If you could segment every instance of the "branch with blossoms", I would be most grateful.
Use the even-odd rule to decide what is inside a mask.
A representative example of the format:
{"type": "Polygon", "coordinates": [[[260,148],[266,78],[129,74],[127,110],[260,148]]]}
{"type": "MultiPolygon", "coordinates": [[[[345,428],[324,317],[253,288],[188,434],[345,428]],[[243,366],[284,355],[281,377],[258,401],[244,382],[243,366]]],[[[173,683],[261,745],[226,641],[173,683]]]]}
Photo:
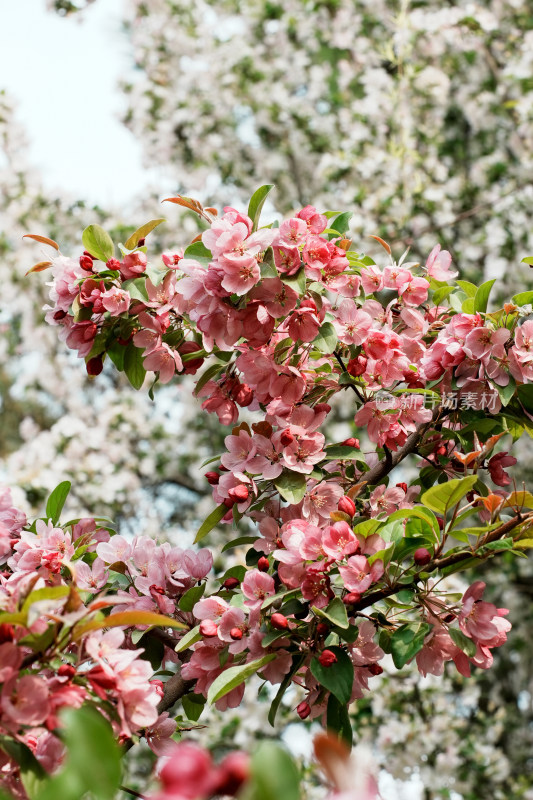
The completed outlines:
{"type": "MultiPolygon", "coordinates": [[[[350,704],[364,696],[387,653],[399,670],[414,660],[421,674],[441,674],[449,661],[463,674],[492,665],[492,650],[504,644],[510,625],[505,610],[483,600],[484,583],[477,581],[460,595],[450,591],[446,576],[502,554],[521,555],[530,545],[533,494],[513,487],[506,469],[517,460],[499,447],[506,436],[515,440],[533,420],[533,323],[526,318],[533,293],[518,294],[500,310],[487,311],[493,280],[479,286],[457,279],[449,254],[436,245],[423,266],[394,256],[388,244],[375,236],[385,254],[383,264],[354,249],[348,235],[350,213],[322,214],[309,205],[278,225],[260,227],[260,212],[271,186],[253,195],[247,214],[227,206],[221,216],[188,197],[170,199],[197,213],[206,230],[193,243],[148,262],[146,238],[162,220],[149,221],[117,248],[106,232],[93,224],[82,233],[84,252],[75,260],[58,253],[32,270],[53,269],[46,318],[95,378],[107,363],[125,374],[134,388],[166,383],[200,373],[194,390],[204,409],[230,428],[223,453],[211,460],[205,475],[216,505],[197,533],[199,543],[218,525],[229,531],[223,551],[244,547],[247,553],[206,585],[214,561],[210,549],[184,550],[141,536],[129,540],[98,520],[59,524],[56,495],[43,519],[28,528],[6,498],[5,607],[10,664],[3,692],[19,698],[20,665],[26,662],[43,698],[38,715],[18,718],[17,736],[27,743],[31,726],[44,728],[53,743],[56,729],[47,726],[60,676],[79,701],[94,704],[127,746],[144,736],[157,752],[165,752],[177,724],[168,714],[178,700],[188,720],[195,724],[205,703],[223,710],[240,705],[249,679],[256,675],[277,688],[268,714],[272,726],[288,688],[297,689],[296,715],[317,720],[351,746],[350,704]],[[354,399],[354,437],[327,443],[324,431],[340,395],[354,399]],[[29,587],[53,607],[24,599],[29,587]],[[239,421],[239,408],[247,408],[247,421],[239,421]],[[405,464],[417,464],[411,481],[405,464]]],[[[57,250],[57,243],[33,233],[32,237],[57,250]]]]}

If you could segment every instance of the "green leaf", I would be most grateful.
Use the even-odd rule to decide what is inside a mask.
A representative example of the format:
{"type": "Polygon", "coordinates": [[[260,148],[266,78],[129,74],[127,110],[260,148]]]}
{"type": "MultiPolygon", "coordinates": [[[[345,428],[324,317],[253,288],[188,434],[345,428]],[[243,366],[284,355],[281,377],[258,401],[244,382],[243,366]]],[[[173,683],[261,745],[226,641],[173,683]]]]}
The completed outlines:
{"type": "Polygon", "coordinates": [[[349,625],[346,607],[340,598],[335,597],[324,610],[313,606],[312,610],[314,614],[327,620],[336,626],[343,629],[347,629],[349,625]]]}
{"type": "Polygon", "coordinates": [[[456,282],[457,284],[469,298],[474,298],[479,288],[474,284],[470,282],[462,280],[457,280],[456,282]]]}
{"type": "Polygon", "coordinates": [[[59,484],[52,492],[47,500],[46,509],[46,518],[51,519],[54,526],[58,522],[63,508],[71,488],[71,482],[65,481],[59,484]]]}
{"type": "Polygon", "coordinates": [[[248,208],[248,217],[252,220],[253,226],[252,230],[256,231],[259,224],[260,215],[266,199],[271,190],[274,188],[274,184],[266,184],[257,189],[251,197],[248,208]]]}
{"type": "Polygon", "coordinates": [[[130,342],[125,349],[124,360],[124,371],[130,383],[134,389],[138,390],[142,387],[146,373],[143,364],[143,351],[130,342]]]}
{"type": "Polygon", "coordinates": [[[306,290],[306,277],[305,272],[302,267],[295,275],[290,276],[282,275],[281,279],[283,283],[291,288],[300,295],[305,294],[306,290]]]}
{"type": "Polygon", "coordinates": [[[120,345],[119,343],[115,341],[107,349],[107,353],[109,357],[117,369],[117,370],[122,371],[124,370],[124,366],[125,352],[126,349],[124,345],[120,345]]]}
{"type": "Polygon", "coordinates": [[[274,727],[277,712],[282,699],[287,689],[291,683],[293,677],[298,671],[305,660],[305,655],[298,655],[293,657],[291,669],[284,677],[269,710],[268,717],[269,724],[274,727]]]}
{"type": "Polygon", "coordinates": [[[349,460],[351,461],[361,459],[361,450],[354,447],[339,445],[333,445],[327,447],[325,451],[326,453],[326,460],[349,460]]]}
{"type": "Polygon", "coordinates": [[[85,249],[93,256],[101,261],[106,262],[114,256],[114,245],[110,235],[100,226],[95,224],[87,227],[82,234],[82,242],[85,249]]]}
{"type": "Polygon", "coordinates": [[[23,743],[2,735],[0,738],[0,749],[2,750],[19,765],[21,780],[30,800],[34,798],[42,786],[47,774],[30,749],[23,743]]]}
{"type": "Polygon", "coordinates": [[[202,695],[192,693],[183,696],[181,700],[183,709],[187,717],[190,721],[197,722],[206,704],[206,698],[202,695]]]}
{"type": "Polygon", "coordinates": [[[220,674],[210,686],[207,699],[209,704],[211,705],[234,689],[277,657],[276,653],[272,653],[243,665],[230,667],[220,674]]]}
{"type": "Polygon", "coordinates": [[[492,279],[484,283],[477,289],[474,300],[474,308],[475,312],[479,312],[486,313],[488,302],[491,290],[496,280],[492,279]]]}
{"type": "Polygon", "coordinates": [[[398,628],[392,635],[390,641],[391,654],[395,665],[397,669],[402,669],[423,647],[425,637],[430,630],[432,626],[427,623],[420,622],[418,623],[407,623],[398,628]]]}
{"type": "Polygon", "coordinates": [[[293,759],[283,747],[272,741],[264,741],[259,744],[252,757],[250,768],[250,781],[244,792],[244,800],[300,800],[300,777],[298,769],[293,759]]]}
{"type": "Polygon", "coordinates": [[[206,369],[197,382],[195,386],[194,393],[196,396],[200,392],[203,387],[212,379],[225,369],[225,365],[217,364],[212,364],[206,369]]]}
{"type": "Polygon", "coordinates": [[[512,297],[512,302],[518,306],[522,306],[529,305],[533,303],[533,291],[528,291],[526,292],[519,293],[512,297]]]}
{"type": "Polygon", "coordinates": [[[331,693],[328,699],[327,709],[326,724],[327,729],[337,734],[348,746],[351,750],[353,738],[352,728],[346,704],[340,703],[338,699],[331,693]]]}
{"type": "Polygon", "coordinates": [[[185,634],[180,640],[175,649],[176,652],[181,652],[194,644],[202,639],[202,636],[199,631],[199,625],[198,625],[185,634]]]}
{"type": "Polygon", "coordinates": [[[60,713],[63,722],[62,737],[66,744],[67,756],[65,765],[60,773],[51,778],[37,796],[36,800],[79,800],[88,793],[96,800],[112,800],[119,787],[121,779],[121,755],[110,726],[103,716],[89,706],[76,709],[62,709],[60,713]]]}
{"type": "Polygon", "coordinates": [[[184,257],[193,259],[204,265],[209,264],[213,259],[211,251],[206,248],[202,241],[197,241],[187,247],[184,252],[184,257]]]}
{"type": "Polygon", "coordinates": [[[204,521],[197,532],[194,542],[197,543],[203,539],[221,520],[229,509],[223,504],[221,504],[215,508],[204,521]]]}
{"type": "Polygon", "coordinates": [[[455,645],[464,652],[467,656],[472,657],[476,656],[477,648],[475,642],[464,634],[461,630],[454,628],[449,628],[448,632],[455,645]]]}
{"type": "Polygon", "coordinates": [[[275,485],[282,498],[292,505],[298,504],[303,498],[306,492],[307,484],[305,475],[301,473],[285,470],[279,477],[274,480],[275,485]]]}
{"type": "Polygon", "coordinates": [[[446,285],[439,288],[435,290],[432,297],[432,301],[435,306],[439,305],[454,291],[454,287],[446,285]]]}
{"type": "Polygon", "coordinates": [[[533,257],[524,257],[521,261],[521,263],[523,263],[533,266],[533,257]]]}
{"type": "Polygon", "coordinates": [[[336,217],[332,222],[330,226],[333,230],[340,234],[344,234],[348,231],[351,218],[353,216],[353,212],[343,212],[336,217]]]}
{"type": "Polygon", "coordinates": [[[469,297],[463,301],[461,308],[462,312],[468,314],[474,314],[475,308],[475,298],[469,297]]]}
{"type": "Polygon", "coordinates": [[[69,595],[70,591],[69,587],[64,585],[60,586],[45,587],[32,591],[26,598],[22,607],[21,612],[26,615],[33,604],[44,601],[51,600],[55,601],[60,599],[65,598],[69,595]]]}
{"type": "Polygon", "coordinates": [[[505,386],[500,386],[496,384],[493,384],[497,391],[501,402],[504,407],[508,405],[514,396],[516,391],[516,383],[513,377],[509,374],[509,383],[505,386]]]}
{"type": "Polygon", "coordinates": [[[122,284],[122,288],[128,291],[131,297],[142,302],[149,302],[149,297],[146,288],[146,277],[139,277],[137,278],[129,279],[122,284]]]}
{"type": "Polygon", "coordinates": [[[350,700],[353,687],[354,671],[352,661],[344,650],[336,645],[329,648],[337,657],[337,662],[328,667],[324,667],[315,655],[310,663],[310,671],[320,684],[333,694],[338,699],[340,703],[348,704],[350,700]]]}
{"type": "Polygon", "coordinates": [[[237,547],[244,544],[251,544],[257,541],[258,536],[243,536],[226,543],[222,548],[221,552],[225,552],[230,549],[237,547]]]}
{"type": "Polygon", "coordinates": [[[193,586],[184,593],[179,602],[179,609],[186,612],[191,612],[194,606],[202,597],[206,588],[205,583],[198,586],[193,586]]]}
{"type": "Polygon", "coordinates": [[[313,347],[325,354],[330,354],[334,351],[338,341],[338,337],[333,324],[329,322],[324,322],[320,328],[316,337],[312,342],[313,347]]]}
{"type": "Polygon", "coordinates": [[[162,267],[149,264],[146,269],[144,274],[150,281],[155,288],[162,283],[167,274],[169,274],[169,269],[164,266],[162,267]]]}
{"type": "Polygon", "coordinates": [[[440,539],[440,530],[438,521],[433,512],[430,510],[421,506],[415,506],[410,509],[401,509],[391,514],[388,518],[388,522],[392,522],[398,520],[407,518],[410,519],[414,517],[422,519],[429,523],[437,538],[440,539]]]}
{"type": "Polygon", "coordinates": [[[448,509],[456,505],[466,494],[472,490],[477,480],[477,476],[474,475],[459,479],[450,480],[445,483],[434,486],[427,490],[421,497],[421,503],[430,509],[440,514],[445,515],[448,509]]]}
{"type": "Polygon", "coordinates": [[[518,398],[522,404],[525,410],[531,414],[533,414],[533,384],[523,384],[517,387],[517,392],[518,398]]]}
{"type": "Polygon", "coordinates": [[[144,239],[149,233],[162,223],[166,221],[164,218],[160,218],[149,221],[140,227],[129,237],[125,243],[125,247],[129,250],[135,249],[138,245],[140,239],[144,239]]]}

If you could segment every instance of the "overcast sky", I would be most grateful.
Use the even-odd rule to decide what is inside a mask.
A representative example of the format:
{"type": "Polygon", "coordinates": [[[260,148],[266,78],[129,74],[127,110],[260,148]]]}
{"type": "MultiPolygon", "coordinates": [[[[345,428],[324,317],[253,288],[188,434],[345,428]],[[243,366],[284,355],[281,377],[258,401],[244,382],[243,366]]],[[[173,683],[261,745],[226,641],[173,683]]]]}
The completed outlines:
{"type": "MultiPolygon", "coordinates": [[[[45,10],[45,0],[19,0],[9,3],[4,0],[0,28],[0,87],[8,90],[18,101],[18,119],[25,127],[30,140],[32,161],[41,172],[47,186],[57,187],[105,206],[116,204],[123,206],[133,194],[140,193],[149,176],[142,166],[140,146],[119,120],[120,110],[125,106],[117,87],[118,79],[131,69],[127,38],[120,33],[121,0],[100,0],[88,9],[82,22],[73,17],[62,18],[45,10]]],[[[152,175],[154,185],[158,174],[154,171],[152,175]]]]}

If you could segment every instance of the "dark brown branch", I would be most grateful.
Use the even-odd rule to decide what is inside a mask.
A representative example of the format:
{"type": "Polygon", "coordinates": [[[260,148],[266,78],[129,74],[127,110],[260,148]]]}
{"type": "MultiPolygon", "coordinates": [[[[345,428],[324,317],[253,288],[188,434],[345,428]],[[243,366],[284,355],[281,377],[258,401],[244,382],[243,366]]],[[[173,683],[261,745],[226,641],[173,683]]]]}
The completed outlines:
{"type": "Polygon", "coordinates": [[[374,485],[378,483],[407,456],[415,452],[419,443],[431,425],[437,418],[441,409],[437,407],[433,413],[432,420],[419,426],[408,438],[404,445],[394,453],[390,454],[390,458],[383,459],[374,467],[362,476],[364,483],[374,485]]]}
{"type": "Polygon", "coordinates": [[[177,673],[170,678],[164,685],[164,694],[158,705],[157,709],[160,714],[169,709],[182,697],[189,692],[194,685],[194,680],[187,681],[183,679],[179,673],[177,673]]]}
{"type": "Polygon", "coordinates": [[[137,791],[123,785],[122,785],[118,787],[120,790],[129,794],[135,797],[144,799],[145,800],[146,796],[138,792],[137,791]]]}
{"type": "MultiPolygon", "coordinates": [[[[360,611],[373,605],[377,602],[397,593],[400,589],[416,589],[419,580],[418,576],[411,584],[395,583],[391,586],[367,594],[357,603],[352,606],[354,611],[360,611]]],[[[430,573],[473,558],[487,559],[491,554],[477,555],[475,550],[463,550],[452,554],[436,559],[424,567],[424,572],[430,573]]],[[[527,520],[533,519],[533,512],[525,516],[519,514],[489,533],[487,537],[482,540],[480,547],[505,537],[513,530],[527,520]]]]}

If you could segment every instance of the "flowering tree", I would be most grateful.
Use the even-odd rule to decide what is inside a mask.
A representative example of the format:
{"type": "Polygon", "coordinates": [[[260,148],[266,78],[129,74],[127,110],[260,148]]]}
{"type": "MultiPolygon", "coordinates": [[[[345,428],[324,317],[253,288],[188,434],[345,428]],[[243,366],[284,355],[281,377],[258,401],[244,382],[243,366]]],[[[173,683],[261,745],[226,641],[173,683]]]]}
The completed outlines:
{"type": "MultiPolygon", "coordinates": [[[[413,660],[421,674],[441,675],[447,661],[462,675],[492,666],[492,650],[504,644],[511,626],[506,611],[483,599],[485,584],[479,580],[458,594],[449,577],[505,554],[521,555],[531,546],[532,494],[512,484],[506,469],[516,461],[499,443],[528,429],[533,411],[532,360],[533,323],[526,319],[533,293],[517,294],[498,311],[487,311],[493,280],[479,286],[457,279],[449,253],[436,245],[423,265],[394,257],[388,244],[375,236],[386,256],[378,262],[354,249],[347,235],[351,214],[320,213],[308,205],[278,226],[258,226],[270,185],[253,194],[247,214],[227,206],[222,215],[190,198],[169,199],[196,212],[206,228],[186,249],[163,252],[161,262],[148,261],[145,240],[161,220],[149,221],[118,246],[98,224],[83,231],[84,253],[75,260],[56,253],[58,244],[38,234],[30,237],[51,248],[52,256],[31,269],[53,269],[47,320],[96,377],[107,358],[140,390],[153,372],[153,385],[202,371],[194,390],[205,409],[230,428],[223,451],[205,472],[216,506],[197,532],[199,543],[217,526],[245,525],[245,535],[226,535],[225,550],[240,548],[244,556],[212,580],[213,553],[207,548],[185,550],[141,535],[128,540],[103,517],[59,521],[71,485],[62,482],[49,497],[44,517],[30,525],[5,491],[2,502],[2,717],[5,786],[22,797],[77,797],[88,788],[98,797],[111,797],[120,782],[120,769],[111,755],[104,782],[79,769],[79,759],[69,753],[65,763],[61,736],[75,740],[79,728],[111,731],[126,749],[143,737],[157,754],[171,754],[176,722],[168,714],[179,700],[188,723],[196,723],[206,702],[223,711],[241,704],[247,683],[255,674],[273,688],[269,722],[288,698],[300,719],[317,718],[335,737],[316,744],[322,764],[344,763],[353,735],[347,707],[363,697],[388,656],[399,670],[413,660]],[[334,403],[353,403],[355,425],[367,436],[328,443],[322,430],[334,403]],[[411,481],[402,469],[413,457],[419,465],[411,481]],[[60,710],[82,708],[68,718],[63,735],[60,710]],[[44,782],[42,770],[58,774],[44,782]],[[249,421],[238,421],[244,407],[249,421]]],[[[202,752],[182,745],[164,768],[162,798],[201,797],[237,791],[245,778],[242,756],[211,768],[202,752]],[[206,784],[186,783],[186,763],[202,768],[206,784]]],[[[254,759],[249,793],[268,798],[266,764],[284,762],[279,774],[298,792],[295,775],[285,755],[275,749],[254,759]]],[[[372,777],[359,783],[360,798],[378,796],[372,777]]],[[[337,792],[351,788],[334,768],[337,792]]]]}

